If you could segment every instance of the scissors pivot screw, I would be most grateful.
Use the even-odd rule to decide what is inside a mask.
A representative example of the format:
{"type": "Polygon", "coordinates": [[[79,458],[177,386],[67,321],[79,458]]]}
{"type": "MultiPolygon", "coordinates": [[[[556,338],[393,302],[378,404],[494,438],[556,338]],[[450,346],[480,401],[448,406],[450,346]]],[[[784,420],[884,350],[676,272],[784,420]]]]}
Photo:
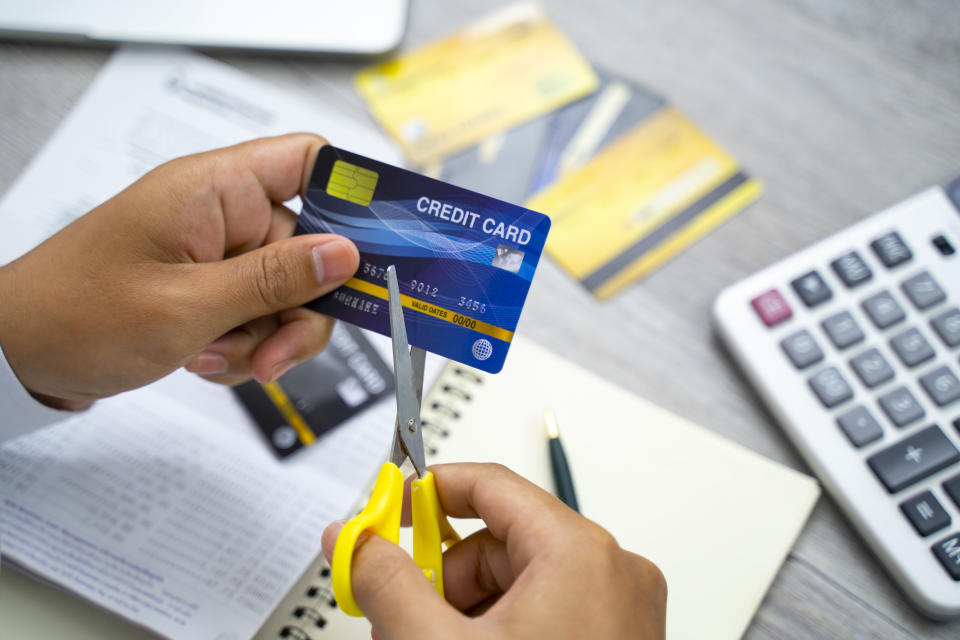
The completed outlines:
{"type": "Polygon", "coordinates": [[[416,431],[416,426],[414,418],[410,418],[407,422],[407,427],[410,432],[413,433],[416,431]]]}

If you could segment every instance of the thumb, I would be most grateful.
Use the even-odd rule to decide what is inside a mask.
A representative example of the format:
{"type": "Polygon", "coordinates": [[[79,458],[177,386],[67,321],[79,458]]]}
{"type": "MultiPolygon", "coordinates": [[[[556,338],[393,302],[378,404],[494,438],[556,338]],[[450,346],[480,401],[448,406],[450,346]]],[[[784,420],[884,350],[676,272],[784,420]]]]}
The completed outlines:
{"type": "MultiPolygon", "coordinates": [[[[462,637],[462,616],[444,601],[425,577],[422,571],[402,548],[376,535],[364,533],[358,543],[353,555],[351,579],[355,599],[375,630],[379,640],[399,640],[462,637]]],[[[332,554],[332,546],[343,523],[334,523],[323,533],[324,551],[332,554]]]]}
{"type": "Polygon", "coordinates": [[[217,321],[225,324],[219,328],[225,331],[257,318],[302,305],[337,288],[356,272],[359,262],[359,252],[351,241],[341,236],[330,234],[314,234],[295,236],[274,242],[255,250],[226,260],[200,264],[198,271],[198,289],[205,303],[216,310],[217,321]]]}

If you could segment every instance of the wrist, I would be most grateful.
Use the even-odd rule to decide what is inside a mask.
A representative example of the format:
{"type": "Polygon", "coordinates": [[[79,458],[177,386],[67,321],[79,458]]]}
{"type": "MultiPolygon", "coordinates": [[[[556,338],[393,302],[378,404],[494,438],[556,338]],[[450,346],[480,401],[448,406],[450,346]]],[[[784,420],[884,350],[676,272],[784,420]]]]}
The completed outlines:
{"type": "Polygon", "coordinates": [[[70,400],[39,392],[30,384],[29,365],[30,359],[29,350],[23,348],[24,336],[23,325],[29,314],[24,313],[23,306],[26,292],[18,288],[15,282],[19,260],[0,267],[0,325],[0,347],[10,369],[25,391],[37,401],[50,408],[61,410],[76,411],[88,408],[93,402],[88,400],[70,400]]]}

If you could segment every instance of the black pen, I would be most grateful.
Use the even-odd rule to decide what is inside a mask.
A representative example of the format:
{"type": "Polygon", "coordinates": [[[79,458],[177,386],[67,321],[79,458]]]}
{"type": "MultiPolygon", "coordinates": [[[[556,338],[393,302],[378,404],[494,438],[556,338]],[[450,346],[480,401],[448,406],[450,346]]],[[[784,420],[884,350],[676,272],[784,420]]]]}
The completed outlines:
{"type": "Polygon", "coordinates": [[[555,483],[557,496],[567,505],[579,513],[579,509],[569,465],[560,439],[556,415],[551,408],[544,411],[544,419],[548,436],[552,470],[555,483]]]}

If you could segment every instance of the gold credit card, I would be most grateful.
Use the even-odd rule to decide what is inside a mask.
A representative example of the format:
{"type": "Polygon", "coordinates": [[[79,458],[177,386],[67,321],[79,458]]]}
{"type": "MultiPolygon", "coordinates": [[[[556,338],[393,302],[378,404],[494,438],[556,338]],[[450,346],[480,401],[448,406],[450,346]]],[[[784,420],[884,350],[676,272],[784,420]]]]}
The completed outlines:
{"type": "Polygon", "coordinates": [[[560,173],[554,182],[531,197],[526,206],[550,215],[553,225],[545,250],[563,267],[599,298],[606,298],[650,272],[756,199],[761,193],[760,183],[744,174],[736,161],[679,111],[665,103],[607,145],[586,163],[560,173]]]}
{"type": "Polygon", "coordinates": [[[590,65],[536,5],[524,3],[507,7],[448,37],[359,72],[355,84],[384,129],[398,142],[414,165],[421,166],[468,147],[487,137],[557,108],[595,90],[598,80],[590,65]]]}

